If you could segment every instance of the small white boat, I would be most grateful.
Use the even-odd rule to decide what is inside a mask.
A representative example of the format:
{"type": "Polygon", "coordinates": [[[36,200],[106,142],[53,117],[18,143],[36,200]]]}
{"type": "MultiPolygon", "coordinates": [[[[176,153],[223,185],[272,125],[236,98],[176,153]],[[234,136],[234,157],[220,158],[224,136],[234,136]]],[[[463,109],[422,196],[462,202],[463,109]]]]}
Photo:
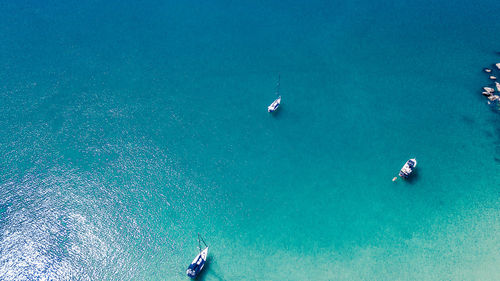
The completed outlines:
{"type": "Polygon", "coordinates": [[[278,78],[278,79],[276,95],[279,97],[273,101],[271,105],[268,106],[268,112],[271,113],[275,111],[279,108],[281,101],[281,97],[279,93],[280,85],[280,74],[278,78]]]}
{"type": "Polygon", "coordinates": [[[416,167],[417,163],[416,159],[409,159],[402,168],[399,173],[399,176],[405,179],[409,177],[409,175],[414,171],[412,170],[416,167]]]}
{"type": "Polygon", "coordinates": [[[187,275],[192,278],[196,278],[204,267],[205,264],[207,259],[208,251],[209,248],[203,240],[199,234],[198,233],[199,248],[200,252],[199,253],[194,259],[186,271],[187,275]],[[201,247],[200,238],[202,242],[203,241],[205,247],[202,251],[201,247]]]}
{"type": "Polygon", "coordinates": [[[278,109],[281,102],[281,96],[279,96],[272,104],[268,106],[268,112],[271,112],[269,113],[276,111],[278,109]]]}

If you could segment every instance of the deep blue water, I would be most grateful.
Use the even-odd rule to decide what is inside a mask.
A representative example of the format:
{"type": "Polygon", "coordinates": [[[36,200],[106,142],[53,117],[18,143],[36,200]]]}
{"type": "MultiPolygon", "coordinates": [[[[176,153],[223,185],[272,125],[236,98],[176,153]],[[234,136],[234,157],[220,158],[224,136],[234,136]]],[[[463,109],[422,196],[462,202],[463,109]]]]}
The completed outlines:
{"type": "Polygon", "coordinates": [[[0,205],[0,280],[187,280],[185,270],[197,252],[196,233],[200,232],[211,247],[208,264],[200,280],[500,280],[500,175],[500,112],[480,95],[480,88],[490,83],[482,69],[500,61],[499,1],[355,1],[254,1],[245,4],[228,1],[122,1],[118,3],[99,1],[4,1],[0,3],[0,205]],[[410,181],[390,181],[410,156],[418,158],[417,172],[410,181]],[[269,115],[265,109],[272,101],[277,75],[281,75],[282,106],[277,114],[269,115]]]}

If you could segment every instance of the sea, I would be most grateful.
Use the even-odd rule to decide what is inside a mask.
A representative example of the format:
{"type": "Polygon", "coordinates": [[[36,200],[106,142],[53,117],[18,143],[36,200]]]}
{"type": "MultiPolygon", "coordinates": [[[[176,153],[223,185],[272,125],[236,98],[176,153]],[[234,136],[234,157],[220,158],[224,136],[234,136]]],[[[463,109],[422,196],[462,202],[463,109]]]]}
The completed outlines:
{"type": "Polygon", "coordinates": [[[500,0],[467,1],[421,0],[339,0],[200,1],[2,0],[0,10],[0,280],[189,280],[185,271],[198,252],[198,232],[210,246],[208,260],[199,280],[500,280],[500,109],[481,95],[481,87],[494,85],[482,68],[493,68],[492,75],[500,76],[494,64],[500,62],[500,0]],[[410,179],[391,182],[407,159],[417,158],[418,164],[410,179]],[[279,75],[282,103],[276,114],[268,114],[267,107],[274,99],[279,75]]]}

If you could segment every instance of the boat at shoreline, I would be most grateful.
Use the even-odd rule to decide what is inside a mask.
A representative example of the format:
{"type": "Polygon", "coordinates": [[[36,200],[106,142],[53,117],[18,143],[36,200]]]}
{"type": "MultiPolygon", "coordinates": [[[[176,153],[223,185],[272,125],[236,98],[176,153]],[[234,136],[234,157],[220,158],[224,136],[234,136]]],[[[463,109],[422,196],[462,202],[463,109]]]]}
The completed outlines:
{"type": "Polygon", "coordinates": [[[199,253],[188,267],[187,271],[186,269],[186,274],[191,278],[196,278],[204,267],[205,264],[207,259],[208,251],[209,247],[201,237],[198,233],[199,251],[199,253]],[[200,239],[202,241],[205,246],[205,247],[202,251],[200,239]]]}

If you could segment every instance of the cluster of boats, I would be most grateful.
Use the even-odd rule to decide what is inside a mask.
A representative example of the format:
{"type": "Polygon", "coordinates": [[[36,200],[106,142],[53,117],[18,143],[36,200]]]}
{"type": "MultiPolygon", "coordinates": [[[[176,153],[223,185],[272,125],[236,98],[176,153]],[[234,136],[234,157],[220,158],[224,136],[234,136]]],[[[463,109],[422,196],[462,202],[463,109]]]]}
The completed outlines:
{"type": "MultiPolygon", "coordinates": [[[[497,92],[500,92],[500,83],[496,81],[497,77],[494,75],[493,70],[489,68],[485,68],[484,71],[490,75],[489,79],[493,81],[495,85],[493,89],[493,86],[489,87],[490,86],[483,87],[483,90],[482,95],[487,97],[488,99],[488,104],[490,104],[495,103],[495,102],[500,104],[500,96],[496,94],[495,93],[495,87],[497,92]]],[[[495,66],[499,71],[500,69],[500,63],[496,63],[495,66]]]]}

